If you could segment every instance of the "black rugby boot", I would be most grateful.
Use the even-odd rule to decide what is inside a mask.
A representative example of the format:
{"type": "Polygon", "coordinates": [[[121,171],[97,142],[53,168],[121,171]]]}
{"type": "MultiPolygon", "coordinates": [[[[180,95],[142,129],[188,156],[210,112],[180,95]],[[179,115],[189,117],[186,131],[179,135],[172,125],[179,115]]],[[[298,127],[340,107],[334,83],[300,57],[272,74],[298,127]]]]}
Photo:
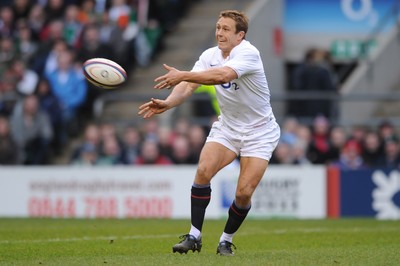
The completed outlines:
{"type": "Polygon", "coordinates": [[[234,252],[232,250],[232,246],[236,251],[236,247],[233,243],[226,241],[222,241],[224,242],[220,242],[217,248],[217,250],[216,254],[220,254],[222,256],[234,256],[234,252]]]}
{"type": "Polygon", "coordinates": [[[202,247],[202,242],[201,238],[197,239],[193,236],[188,234],[180,236],[180,237],[182,240],[177,244],[173,246],[173,253],[178,252],[182,254],[183,253],[187,254],[188,251],[191,250],[194,252],[196,251],[200,252],[202,247]]]}

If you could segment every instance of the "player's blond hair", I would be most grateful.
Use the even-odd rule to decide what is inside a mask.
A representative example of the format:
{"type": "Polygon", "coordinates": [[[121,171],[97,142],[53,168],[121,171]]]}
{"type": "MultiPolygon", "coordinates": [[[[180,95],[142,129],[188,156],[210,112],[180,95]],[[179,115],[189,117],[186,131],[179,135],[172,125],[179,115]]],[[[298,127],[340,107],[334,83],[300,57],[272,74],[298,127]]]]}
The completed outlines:
{"type": "Polygon", "coordinates": [[[246,35],[248,29],[249,21],[248,17],[242,12],[235,10],[225,10],[220,12],[219,18],[229,18],[233,19],[236,23],[236,33],[243,31],[245,34],[246,35]]]}

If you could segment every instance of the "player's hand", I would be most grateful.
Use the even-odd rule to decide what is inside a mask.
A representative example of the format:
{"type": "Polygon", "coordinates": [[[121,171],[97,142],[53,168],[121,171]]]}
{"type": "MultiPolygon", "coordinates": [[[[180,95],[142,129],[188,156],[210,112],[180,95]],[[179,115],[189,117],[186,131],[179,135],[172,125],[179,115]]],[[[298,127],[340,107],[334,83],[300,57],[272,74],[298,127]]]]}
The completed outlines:
{"type": "Polygon", "coordinates": [[[173,67],[163,64],[163,67],[168,71],[167,74],[164,75],[156,78],[155,81],[155,82],[159,82],[153,87],[156,89],[163,89],[168,88],[168,89],[176,85],[182,81],[180,78],[180,74],[181,72],[177,69],[173,67]]]}
{"type": "Polygon", "coordinates": [[[169,109],[169,108],[165,100],[163,100],[151,98],[151,99],[149,102],[145,103],[139,107],[139,110],[138,115],[139,115],[146,119],[158,114],[162,113],[169,109]]]}

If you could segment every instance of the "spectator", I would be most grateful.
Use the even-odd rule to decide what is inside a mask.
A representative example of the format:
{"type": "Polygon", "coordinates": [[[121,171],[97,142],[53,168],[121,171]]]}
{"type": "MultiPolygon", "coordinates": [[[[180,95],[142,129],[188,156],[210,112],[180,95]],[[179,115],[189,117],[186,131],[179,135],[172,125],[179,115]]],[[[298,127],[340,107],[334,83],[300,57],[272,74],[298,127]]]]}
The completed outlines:
{"type": "Polygon", "coordinates": [[[0,75],[6,71],[11,64],[14,59],[16,58],[17,54],[16,50],[13,43],[13,39],[10,37],[4,37],[0,39],[0,75]]]}
{"type": "Polygon", "coordinates": [[[160,151],[161,154],[167,156],[167,157],[171,157],[172,149],[172,145],[173,139],[172,132],[170,128],[171,127],[163,126],[159,126],[157,130],[157,136],[158,144],[160,151]]]}
{"type": "MultiPolygon", "coordinates": [[[[148,46],[147,50],[149,50],[151,56],[155,55],[156,53],[160,51],[163,45],[162,40],[162,27],[159,22],[155,19],[150,19],[145,26],[141,26],[144,28],[144,33],[147,41],[146,43],[148,46]]],[[[149,60],[152,58],[148,58],[149,60]]],[[[141,50],[137,51],[138,52],[141,50]]]]}
{"type": "Polygon", "coordinates": [[[352,127],[351,130],[349,139],[354,140],[359,144],[362,149],[362,144],[366,134],[367,130],[365,126],[361,125],[356,125],[352,127]]]}
{"type": "Polygon", "coordinates": [[[399,140],[396,138],[392,138],[390,139],[386,139],[386,141],[384,141],[384,154],[380,161],[379,162],[379,166],[382,167],[390,169],[400,169],[400,153],[399,140]]]}
{"type": "Polygon", "coordinates": [[[150,120],[146,120],[144,124],[142,125],[142,129],[143,139],[146,140],[152,140],[156,142],[158,142],[159,141],[158,136],[159,125],[157,120],[156,119],[152,119],[150,120]]]}
{"type": "Polygon", "coordinates": [[[339,126],[336,126],[331,129],[329,139],[330,146],[328,158],[328,163],[331,163],[340,159],[340,155],[343,147],[345,144],[347,140],[347,135],[343,127],[339,126]]]}
{"type": "MultiPolygon", "coordinates": [[[[304,63],[301,64],[294,70],[292,82],[293,87],[293,91],[302,92],[308,92],[323,96],[335,93],[337,92],[337,87],[335,75],[330,67],[328,67],[329,63],[326,60],[326,52],[319,49],[312,48],[306,52],[304,63]]],[[[313,118],[319,114],[328,118],[333,118],[333,103],[329,100],[306,100],[304,101],[300,101],[293,104],[296,108],[293,115],[303,118],[313,118]]]]}
{"type": "Polygon", "coordinates": [[[294,145],[296,142],[297,141],[296,130],[297,129],[299,125],[298,120],[294,117],[289,117],[284,120],[282,128],[281,140],[282,140],[290,144],[290,145],[294,145]]]}
{"type": "Polygon", "coordinates": [[[72,161],[72,162],[81,157],[82,151],[84,150],[85,146],[89,144],[90,145],[95,147],[96,149],[96,153],[97,155],[100,150],[100,142],[101,144],[100,130],[99,128],[96,124],[90,123],[85,127],[82,143],[75,147],[72,153],[70,161],[72,161]]]}
{"type": "Polygon", "coordinates": [[[32,67],[35,72],[40,76],[45,76],[53,72],[58,68],[58,64],[57,59],[60,54],[68,50],[68,45],[64,39],[58,39],[53,41],[50,47],[46,47],[48,46],[43,45],[34,60],[32,67]]]}
{"type": "Polygon", "coordinates": [[[12,6],[14,21],[18,21],[22,19],[24,20],[28,18],[30,11],[32,7],[32,2],[29,0],[14,0],[12,6]]]}
{"type": "Polygon", "coordinates": [[[135,164],[140,165],[168,165],[172,164],[171,159],[161,154],[158,146],[157,142],[151,139],[146,139],[142,144],[142,145],[140,149],[140,153],[135,162],[135,164]]]}
{"type": "Polygon", "coordinates": [[[314,119],[312,131],[312,136],[308,152],[308,157],[313,164],[324,164],[328,161],[329,157],[330,147],[329,137],[330,131],[330,124],[327,118],[323,116],[319,116],[314,119]]]}
{"type": "Polygon", "coordinates": [[[62,137],[61,129],[62,131],[61,116],[61,104],[59,100],[55,97],[48,81],[46,78],[41,78],[38,83],[35,93],[38,97],[40,108],[46,112],[49,116],[52,127],[54,133],[54,137],[52,143],[52,148],[56,155],[60,155],[62,148],[62,142],[61,135],[62,137]]]}
{"type": "Polygon", "coordinates": [[[305,142],[301,140],[296,140],[291,149],[292,153],[293,160],[292,164],[299,165],[310,165],[311,163],[307,156],[308,143],[305,142]]]}
{"type": "Polygon", "coordinates": [[[129,23],[132,10],[130,6],[126,4],[126,0],[112,0],[110,9],[109,10],[109,19],[112,24],[117,25],[117,27],[114,27],[110,34],[110,38],[112,49],[114,52],[114,60],[118,63],[129,73],[132,65],[132,60],[134,52],[132,48],[133,46],[132,42],[131,29],[128,28],[129,23]]]}
{"type": "Polygon", "coordinates": [[[42,48],[47,49],[52,46],[55,40],[62,39],[64,39],[64,26],[63,19],[62,21],[63,16],[61,16],[55,20],[51,20],[48,24],[46,24],[40,33],[40,39],[42,43],[42,48]]]}
{"type": "Polygon", "coordinates": [[[29,95],[33,94],[35,90],[38,83],[39,77],[36,72],[27,68],[26,64],[24,61],[20,59],[15,59],[17,60],[14,60],[11,66],[11,70],[16,78],[17,82],[16,87],[17,92],[23,95],[29,95]]]}
{"type": "Polygon", "coordinates": [[[272,164],[292,164],[294,163],[293,152],[292,154],[292,149],[289,143],[282,141],[280,141],[277,146],[271,158],[269,163],[272,164]]]}
{"type": "Polygon", "coordinates": [[[33,63],[33,59],[38,49],[38,45],[37,43],[33,38],[31,29],[27,23],[27,21],[23,21],[20,23],[18,23],[17,29],[16,48],[18,56],[26,63],[29,68],[32,63],[33,63]]]}
{"type": "Polygon", "coordinates": [[[67,42],[71,47],[77,47],[78,45],[79,38],[80,38],[83,27],[81,23],[79,22],[78,17],[79,10],[78,6],[77,6],[73,4],[68,6],[67,5],[66,10],[64,16],[63,15],[64,21],[63,19],[64,25],[63,36],[67,42]]]}
{"type": "Polygon", "coordinates": [[[89,59],[94,58],[100,57],[109,59],[114,60],[112,52],[111,47],[106,43],[101,42],[99,28],[94,24],[90,24],[83,30],[83,36],[82,43],[77,55],[77,59],[81,62],[83,62],[89,59]]]}
{"type": "Polygon", "coordinates": [[[177,136],[174,140],[172,144],[172,148],[171,159],[174,164],[196,164],[198,161],[193,160],[190,153],[190,145],[187,137],[180,135],[182,136],[177,136]]]}
{"type": "Polygon", "coordinates": [[[188,136],[188,134],[190,126],[190,123],[187,118],[181,117],[175,123],[172,134],[174,138],[178,136],[188,136]]]}
{"type": "Polygon", "coordinates": [[[398,137],[395,131],[395,129],[392,123],[388,121],[384,121],[379,125],[379,129],[378,132],[380,137],[382,141],[397,139],[398,139],[398,137]]]}
{"type": "Polygon", "coordinates": [[[362,151],[362,157],[365,163],[368,167],[378,167],[380,162],[382,162],[383,158],[383,149],[381,141],[377,132],[373,131],[368,131],[370,132],[367,132],[363,140],[362,151]]]}
{"type": "Polygon", "coordinates": [[[140,134],[138,130],[133,126],[129,126],[124,129],[122,141],[123,153],[123,160],[125,164],[133,164],[136,160],[139,154],[139,151],[141,140],[140,134]]]}
{"type": "Polygon", "coordinates": [[[0,116],[0,165],[13,165],[17,164],[18,154],[18,150],[16,144],[12,138],[10,132],[10,127],[9,122],[7,118],[3,116],[0,116]]]}
{"type": "Polygon", "coordinates": [[[73,159],[71,163],[72,165],[83,166],[93,166],[97,164],[97,161],[98,155],[96,147],[91,143],[85,143],[81,148],[79,155],[74,159],[73,159]]]}
{"type": "Polygon", "coordinates": [[[17,77],[10,67],[9,67],[2,73],[0,73],[0,91],[2,95],[17,95],[16,86],[16,85],[18,81],[17,77]]]}
{"type": "Polygon", "coordinates": [[[52,72],[48,73],[47,77],[54,94],[60,102],[62,107],[61,113],[62,133],[61,139],[62,145],[66,144],[70,135],[74,135],[77,134],[79,121],[77,116],[79,108],[86,100],[87,84],[82,74],[75,69],[73,63],[73,54],[69,51],[63,51],[58,56],[58,68],[52,72]]]}
{"type": "Polygon", "coordinates": [[[112,0],[111,2],[111,6],[109,10],[109,12],[110,20],[115,23],[122,24],[128,23],[131,13],[131,8],[126,2],[126,0],[112,0]]]}
{"type": "Polygon", "coordinates": [[[10,75],[9,74],[9,70],[6,74],[5,72],[4,75],[0,75],[0,114],[3,115],[8,116],[12,113],[15,103],[17,99],[17,95],[15,87],[16,87],[16,81],[14,76],[10,75]]]}
{"type": "Polygon", "coordinates": [[[50,151],[50,143],[53,137],[53,133],[49,117],[45,112],[39,109],[38,99],[36,95],[29,95],[24,98],[21,103],[16,105],[10,121],[12,136],[18,147],[18,152],[21,156],[18,161],[23,164],[31,164],[35,165],[48,163],[47,159],[50,151]]]}
{"type": "Polygon", "coordinates": [[[110,43],[109,43],[113,52],[113,55],[114,61],[121,65],[126,71],[128,75],[131,73],[131,70],[134,65],[132,60],[134,51],[132,51],[132,43],[126,40],[125,39],[123,35],[124,31],[124,29],[117,26],[118,27],[112,27],[109,38],[110,38],[110,43]]]}
{"type": "Polygon", "coordinates": [[[206,136],[205,131],[200,125],[191,125],[189,129],[188,136],[191,154],[191,160],[197,162],[198,162],[200,155],[202,147],[203,147],[206,140],[206,136]]]}
{"type": "Polygon", "coordinates": [[[100,147],[102,147],[102,142],[109,138],[116,138],[120,144],[121,142],[119,139],[119,138],[116,127],[113,123],[109,122],[104,122],[99,125],[100,140],[100,147]]]}
{"type": "Polygon", "coordinates": [[[37,57],[34,62],[33,69],[41,76],[46,75],[54,71],[57,67],[57,58],[59,53],[66,50],[69,48],[67,43],[64,37],[64,26],[61,16],[59,20],[55,20],[50,22],[41,30],[39,38],[40,42],[37,57]]]}
{"type": "Polygon", "coordinates": [[[296,127],[295,133],[298,139],[299,139],[305,142],[305,143],[309,143],[311,142],[312,134],[311,130],[308,126],[300,124],[298,124],[297,129],[296,127]]]}
{"type": "Polygon", "coordinates": [[[45,11],[46,17],[46,24],[47,24],[53,21],[61,18],[64,16],[65,12],[66,4],[65,6],[64,0],[47,0],[44,11],[45,11]]]}
{"type": "Polygon", "coordinates": [[[120,165],[124,163],[123,160],[123,153],[122,153],[120,145],[116,137],[108,137],[103,140],[102,151],[99,155],[99,156],[96,162],[96,165],[120,165]]]}
{"type": "Polygon", "coordinates": [[[85,25],[95,23],[97,18],[96,19],[95,4],[95,0],[84,0],[81,2],[81,6],[78,11],[78,15],[77,18],[79,22],[83,25],[85,25]]]}
{"type": "Polygon", "coordinates": [[[110,20],[109,16],[109,12],[105,12],[101,15],[100,19],[99,28],[99,34],[100,42],[108,45],[112,48],[115,44],[114,41],[111,36],[114,32],[114,31],[118,30],[116,24],[111,21],[110,20]]]}
{"type": "Polygon", "coordinates": [[[13,36],[14,32],[14,22],[15,24],[14,18],[14,14],[12,8],[9,6],[4,6],[0,8],[0,38],[9,38],[13,36]]]}
{"type": "Polygon", "coordinates": [[[28,17],[28,21],[27,23],[32,31],[32,35],[34,40],[39,40],[40,34],[44,27],[46,18],[43,7],[39,4],[38,3],[33,5],[31,9],[28,17]]]}
{"type": "Polygon", "coordinates": [[[360,145],[357,141],[353,140],[348,140],[344,146],[341,151],[340,158],[340,159],[332,164],[336,166],[343,170],[354,170],[365,169],[367,168],[363,161],[362,157],[361,156],[361,149],[360,145]]]}

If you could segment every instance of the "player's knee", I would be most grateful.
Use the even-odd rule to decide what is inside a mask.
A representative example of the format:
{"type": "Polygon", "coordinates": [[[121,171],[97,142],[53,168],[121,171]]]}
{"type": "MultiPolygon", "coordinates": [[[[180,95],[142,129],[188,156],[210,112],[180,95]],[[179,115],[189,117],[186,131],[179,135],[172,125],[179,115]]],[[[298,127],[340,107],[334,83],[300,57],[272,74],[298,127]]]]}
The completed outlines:
{"type": "Polygon", "coordinates": [[[198,182],[205,183],[209,183],[212,177],[212,174],[208,166],[204,164],[199,164],[198,169],[197,167],[196,179],[198,182]]]}
{"type": "Polygon", "coordinates": [[[236,203],[240,206],[246,206],[251,202],[251,198],[253,193],[255,189],[255,187],[251,186],[248,183],[247,186],[246,186],[242,188],[238,188],[236,192],[235,199],[236,203]]]}
{"type": "Polygon", "coordinates": [[[251,201],[251,194],[247,193],[237,193],[235,197],[235,201],[238,206],[248,206],[251,201]]]}

